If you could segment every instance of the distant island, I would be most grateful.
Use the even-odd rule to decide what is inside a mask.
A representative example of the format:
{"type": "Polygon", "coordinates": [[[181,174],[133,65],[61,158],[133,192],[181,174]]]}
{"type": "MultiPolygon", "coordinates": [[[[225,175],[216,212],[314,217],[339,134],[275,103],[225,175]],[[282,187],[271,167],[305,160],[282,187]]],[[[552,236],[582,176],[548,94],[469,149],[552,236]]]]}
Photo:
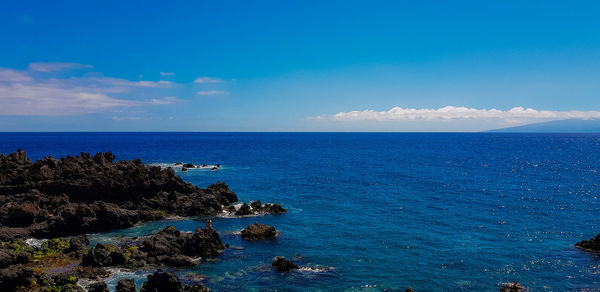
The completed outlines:
{"type": "Polygon", "coordinates": [[[600,133],[600,119],[583,120],[579,119],[570,119],[568,120],[557,120],[546,122],[530,124],[521,126],[498,129],[487,131],[490,132],[519,133],[600,133]]]}

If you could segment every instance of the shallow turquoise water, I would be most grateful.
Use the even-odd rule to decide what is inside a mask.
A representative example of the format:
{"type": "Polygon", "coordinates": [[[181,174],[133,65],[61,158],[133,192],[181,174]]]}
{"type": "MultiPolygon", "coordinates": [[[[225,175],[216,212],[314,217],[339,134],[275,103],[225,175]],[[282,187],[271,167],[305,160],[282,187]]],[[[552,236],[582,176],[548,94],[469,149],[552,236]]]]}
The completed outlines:
{"type": "MultiPolygon", "coordinates": [[[[516,134],[483,134],[299,133],[53,133],[49,134],[0,134],[0,152],[7,153],[23,147],[33,158],[112,150],[119,159],[141,158],[146,163],[173,163],[178,161],[224,165],[220,171],[192,170],[181,174],[184,179],[201,187],[224,180],[244,202],[258,199],[282,204],[291,211],[283,215],[242,218],[214,218],[214,227],[221,232],[223,241],[235,247],[193,269],[177,271],[184,279],[190,279],[190,273],[205,277],[204,283],[214,291],[257,290],[331,290],[402,291],[408,286],[423,291],[471,290],[496,292],[501,282],[518,281],[536,291],[552,291],[598,289],[600,285],[600,260],[594,255],[576,248],[573,243],[599,234],[600,154],[600,135],[516,134]],[[270,242],[243,242],[237,232],[256,221],[274,226],[283,233],[278,240],[270,242]],[[316,271],[300,271],[280,275],[270,268],[271,258],[281,255],[294,259],[302,266],[321,267],[316,271]]],[[[118,237],[150,234],[168,225],[190,231],[204,224],[206,217],[148,223],[131,229],[91,235],[93,241],[111,241],[118,237]]],[[[140,284],[146,274],[139,272],[136,276],[140,284]]]]}

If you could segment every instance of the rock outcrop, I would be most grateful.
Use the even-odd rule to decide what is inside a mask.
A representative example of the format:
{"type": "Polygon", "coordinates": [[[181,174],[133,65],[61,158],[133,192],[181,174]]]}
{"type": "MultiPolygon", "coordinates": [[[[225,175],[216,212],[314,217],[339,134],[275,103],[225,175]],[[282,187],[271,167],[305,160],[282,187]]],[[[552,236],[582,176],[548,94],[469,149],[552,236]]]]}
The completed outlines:
{"type": "Polygon", "coordinates": [[[135,279],[120,279],[117,284],[116,287],[116,292],[136,292],[136,286],[134,280],[135,279]]]}
{"type": "Polygon", "coordinates": [[[225,210],[237,216],[264,215],[262,214],[281,214],[287,212],[287,209],[283,208],[281,204],[272,204],[270,203],[262,204],[261,201],[253,201],[250,205],[244,202],[238,209],[234,206],[230,206],[225,210]]]}
{"type": "Polygon", "coordinates": [[[170,272],[166,272],[161,270],[157,270],[156,272],[147,276],[147,281],[143,285],[140,292],[207,292],[210,290],[201,284],[197,284],[192,286],[183,286],[180,281],[174,273],[170,272]]]}
{"type": "Polygon", "coordinates": [[[101,281],[102,282],[97,282],[92,284],[88,286],[88,292],[109,292],[109,290],[107,284],[101,281]]]}
{"type": "Polygon", "coordinates": [[[50,156],[32,163],[24,151],[20,150],[9,155],[0,154],[0,240],[4,241],[31,236],[48,238],[129,227],[139,222],[159,219],[167,215],[193,216],[198,215],[213,215],[221,211],[223,206],[227,206],[237,201],[237,197],[225,183],[218,183],[202,189],[184,181],[170,168],[162,169],[157,166],[149,166],[142,163],[140,159],[114,162],[115,157],[111,152],[99,153],[93,156],[84,152],[79,156],[56,159],[50,156]]]}
{"type": "Polygon", "coordinates": [[[241,237],[246,240],[250,241],[263,240],[271,240],[275,239],[279,236],[280,232],[276,230],[273,226],[263,224],[255,223],[250,225],[241,231],[241,237]]]}
{"type": "Polygon", "coordinates": [[[17,287],[27,286],[31,283],[31,279],[34,275],[33,270],[20,264],[14,265],[1,269],[0,270],[0,291],[15,291],[17,287]]]}
{"type": "Polygon", "coordinates": [[[576,246],[585,249],[594,251],[599,252],[600,252],[600,234],[599,234],[594,238],[589,239],[591,240],[584,240],[579,242],[574,245],[576,246]]]}
{"type": "Polygon", "coordinates": [[[215,256],[222,252],[225,248],[217,232],[211,228],[201,229],[200,232],[194,234],[179,231],[172,227],[167,227],[156,234],[146,238],[138,245],[127,245],[120,247],[112,245],[97,244],[95,247],[90,249],[82,259],[81,266],[102,267],[118,266],[128,268],[136,268],[148,265],[180,267],[187,267],[197,265],[200,257],[215,256]]]}
{"type": "Polygon", "coordinates": [[[290,260],[288,260],[284,257],[279,256],[274,258],[272,265],[276,268],[278,272],[285,272],[300,268],[299,267],[299,266],[295,264],[290,260]]]}
{"type": "Polygon", "coordinates": [[[527,291],[527,288],[517,282],[512,282],[514,283],[504,283],[500,289],[501,292],[523,292],[527,291]]]}

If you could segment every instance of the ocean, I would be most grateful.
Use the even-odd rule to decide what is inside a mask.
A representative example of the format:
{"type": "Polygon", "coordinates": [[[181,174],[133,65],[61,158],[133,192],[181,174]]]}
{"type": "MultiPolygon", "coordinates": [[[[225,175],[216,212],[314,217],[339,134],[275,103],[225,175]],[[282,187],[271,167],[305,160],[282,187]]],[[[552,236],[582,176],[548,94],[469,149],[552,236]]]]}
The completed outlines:
{"type": "MultiPolygon", "coordinates": [[[[241,218],[213,217],[213,225],[232,248],[192,269],[174,270],[184,281],[201,278],[212,291],[404,291],[408,285],[419,291],[498,291],[501,283],[518,281],[533,291],[600,290],[600,257],[577,248],[574,243],[600,234],[600,134],[430,133],[0,133],[0,153],[10,153],[21,147],[34,160],[50,155],[56,157],[110,151],[119,159],[141,158],[147,164],[169,165],[180,161],[222,165],[221,170],[195,169],[177,173],[200,188],[222,180],[245,202],[280,203],[290,211],[284,214],[241,218]],[[276,241],[246,242],[240,239],[239,230],[255,222],[274,225],[282,234],[276,241]],[[269,266],[274,256],[291,258],[304,269],[279,274],[269,266]]],[[[205,224],[205,218],[177,218],[144,224],[128,229],[88,235],[93,242],[114,242],[124,237],[148,235],[170,225],[189,231],[205,224]]],[[[107,282],[112,290],[120,277],[135,277],[139,289],[149,271],[119,271],[107,282]]]]}

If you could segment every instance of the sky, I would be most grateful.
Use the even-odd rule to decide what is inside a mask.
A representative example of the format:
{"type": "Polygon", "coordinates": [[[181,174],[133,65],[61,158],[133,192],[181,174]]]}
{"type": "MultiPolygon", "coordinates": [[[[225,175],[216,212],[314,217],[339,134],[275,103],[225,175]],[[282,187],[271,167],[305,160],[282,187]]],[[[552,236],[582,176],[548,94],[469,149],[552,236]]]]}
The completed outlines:
{"type": "Polygon", "coordinates": [[[185,1],[50,1],[4,0],[0,5],[0,131],[479,131],[561,119],[597,119],[600,115],[600,1],[185,1]]]}

